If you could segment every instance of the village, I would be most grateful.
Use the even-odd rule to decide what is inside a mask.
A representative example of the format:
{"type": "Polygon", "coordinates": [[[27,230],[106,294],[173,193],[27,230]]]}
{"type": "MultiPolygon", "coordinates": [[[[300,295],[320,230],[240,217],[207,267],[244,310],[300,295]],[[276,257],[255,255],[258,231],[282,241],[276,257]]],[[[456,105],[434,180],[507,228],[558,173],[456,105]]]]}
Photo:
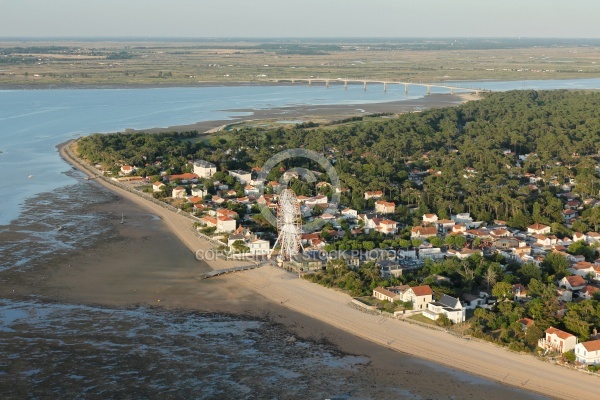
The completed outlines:
{"type": "MultiPolygon", "coordinates": [[[[326,222],[322,231],[302,232],[301,241],[303,250],[285,263],[284,268],[302,274],[311,274],[325,269],[331,261],[344,261],[350,270],[358,270],[367,263],[375,266],[382,279],[391,282],[421,268],[427,263],[454,258],[461,261],[494,257],[504,269],[508,264],[541,267],[549,255],[566,263],[564,271],[554,283],[554,295],[558,306],[555,315],[557,321],[564,317],[570,304],[600,297],[600,261],[595,250],[600,243],[600,234],[594,231],[576,232],[571,236],[557,236],[550,225],[535,223],[522,230],[508,227],[505,221],[495,220],[491,223],[473,220],[469,213],[459,213],[443,219],[434,213],[421,214],[419,223],[412,226],[399,222],[395,216],[398,204],[385,196],[383,191],[365,191],[361,196],[374,207],[364,212],[331,202],[333,193],[342,193],[349,190],[319,181],[314,196],[297,196],[303,219],[310,221],[319,218],[326,222]],[[348,234],[354,237],[377,236],[384,239],[377,249],[372,242],[356,250],[336,246],[339,240],[348,234]]],[[[206,160],[193,161],[189,172],[175,175],[164,174],[154,182],[135,176],[136,167],[123,165],[117,179],[148,191],[149,182],[154,196],[196,216],[198,231],[217,240],[226,257],[260,259],[268,258],[278,250],[273,248],[275,231],[260,220],[260,205],[276,211],[279,192],[291,182],[301,179],[295,171],[283,172],[278,182],[258,179],[259,167],[250,171],[234,170],[217,172],[217,166],[206,160]]],[[[371,298],[384,304],[400,304],[392,314],[402,318],[416,314],[445,325],[464,324],[476,308],[491,309],[499,302],[508,301],[523,305],[532,300],[527,284],[517,282],[508,286],[509,291],[500,296],[491,290],[488,283],[487,291],[482,287],[455,296],[436,292],[427,284],[413,285],[397,284],[372,288],[371,298]]],[[[540,354],[573,354],[568,359],[581,366],[594,366],[600,364],[600,340],[596,328],[581,341],[578,335],[550,326],[536,342],[540,354]]],[[[561,188],[558,197],[563,206],[564,226],[572,230],[581,218],[581,210],[599,205],[598,198],[581,199],[571,191],[575,182],[560,183],[555,176],[546,183],[561,188]]],[[[537,190],[544,177],[526,173],[519,177],[529,190],[537,190]]],[[[422,184],[423,177],[436,171],[412,170],[408,176],[414,185],[422,184]]],[[[514,321],[525,334],[536,323],[534,318],[524,317],[514,321]]],[[[478,171],[468,167],[463,177],[467,179],[478,171]]],[[[435,278],[436,283],[449,279],[438,274],[435,278]]],[[[369,308],[369,301],[362,306],[369,308]]]]}

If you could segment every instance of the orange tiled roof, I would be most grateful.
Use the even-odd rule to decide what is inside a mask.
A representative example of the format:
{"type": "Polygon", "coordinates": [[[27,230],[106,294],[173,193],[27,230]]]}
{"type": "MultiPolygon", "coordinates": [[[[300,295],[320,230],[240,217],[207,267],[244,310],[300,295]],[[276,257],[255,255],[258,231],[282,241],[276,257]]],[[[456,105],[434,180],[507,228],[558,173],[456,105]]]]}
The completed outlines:
{"type": "Polygon", "coordinates": [[[429,285],[421,285],[423,286],[419,286],[413,287],[411,288],[417,297],[418,296],[422,296],[431,295],[434,293],[433,292],[429,285]]]}
{"type": "Polygon", "coordinates": [[[558,329],[553,327],[550,327],[545,331],[546,333],[551,335],[553,334],[564,340],[565,340],[571,337],[573,337],[575,336],[571,334],[558,329]]]}

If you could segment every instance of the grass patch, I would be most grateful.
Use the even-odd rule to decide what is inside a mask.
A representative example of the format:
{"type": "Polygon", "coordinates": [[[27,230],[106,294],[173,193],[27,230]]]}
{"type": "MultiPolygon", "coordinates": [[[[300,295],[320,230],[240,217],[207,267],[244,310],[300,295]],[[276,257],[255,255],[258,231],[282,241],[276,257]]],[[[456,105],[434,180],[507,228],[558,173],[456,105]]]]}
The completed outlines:
{"type": "Polygon", "coordinates": [[[415,314],[406,318],[411,319],[417,321],[435,326],[438,326],[435,321],[432,320],[426,317],[421,314],[415,314]]]}

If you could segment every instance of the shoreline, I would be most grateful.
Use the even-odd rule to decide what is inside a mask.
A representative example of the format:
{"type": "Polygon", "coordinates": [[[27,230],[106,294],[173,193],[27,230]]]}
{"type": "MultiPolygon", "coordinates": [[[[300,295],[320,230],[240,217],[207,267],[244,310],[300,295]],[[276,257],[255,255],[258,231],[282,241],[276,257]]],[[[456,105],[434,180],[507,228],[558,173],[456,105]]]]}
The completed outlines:
{"type": "Polygon", "coordinates": [[[246,122],[253,122],[296,119],[305,122],[319,120],[328,122],[355,116],[366,116],[370,114],[389,113],[394,115],[413,112],[419,112],[432,109],[457,106],[469,101],[477,101],[483,97],[472,94],[446,94],[431,94],[416,99],[400,100],[394,100],[387,102],[348,104],[350,105],[305,105],[282,107],[270,109],[230,109],[222,111],[234,113],[246,113],[250,115],[234,116],[227,120],[203,121],[187,124],[162,127],[154,127],[146,129],[129,129],[124,132],[134,132],[157,133],[165,131],[187,131],[196,130],[200,133],[210,134],[216,128],[224,128],[228,126],[246,122]]]}
{"type": "MultiPolygon", "coordinates": [[[[580,398],[597,390],[599,379],[567,368],[558,368],[547,362],[543,362],[530,355],[521,355],[485,342],[471,341],[452,336],[442,331],[432,330],[394,319],[389,319],[364,313],[348,306],[351,298],[345,294],[291,277],[289,273],[274,267],[266,267],[211,279],[211,284],[225,283],[245,292],[252,292],[265,302],[311,318],[388,349],[412,356],[517,388],[553,397],[568,398],[580,398]],[[485,360],[494,360],[494,370],[490,370],[490,363],[485,360]]],[[[191,239],[189,226],[190,220],[158,206],[106,182],[100,182],[109,190],[153,212],[162,211],[159,215],[171,231],[193,252],[202,240],[195,236],[191,239]]],[[[174,306],[186,308],[187,299],[174,306]]],[[[67,144],[62,144],[62,152],[67,144]]]]}

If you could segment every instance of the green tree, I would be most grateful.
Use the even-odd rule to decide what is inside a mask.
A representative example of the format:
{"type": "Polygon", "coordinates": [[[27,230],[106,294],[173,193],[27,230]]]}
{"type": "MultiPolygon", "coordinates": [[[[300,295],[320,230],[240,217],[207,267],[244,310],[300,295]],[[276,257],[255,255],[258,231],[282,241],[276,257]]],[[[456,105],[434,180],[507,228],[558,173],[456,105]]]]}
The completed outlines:
{"type": "Polygon", "coordinates": [[[429,243],[434,247],[441,247],[444,245],[444,241],[443,239],[436,236],[437,237],[432,237],[428,239],[429,243]]]}
{"type": "Polygon", "coordinates": [[[512,287],[513,286],[508,283],[504,282],[497,282],[493,287],[492,292],[493,296],[500,298],[508,298],[512,297],[512,287]]]}
{"type": "Polygon", "coordinates": [[[536,264],[532,263],[526,263],[521,266],[518,273],[521,279],[521,284],[528,285],[532,279],[537,279],[537,280],[541,279],[541,270],[536,264]]]}

